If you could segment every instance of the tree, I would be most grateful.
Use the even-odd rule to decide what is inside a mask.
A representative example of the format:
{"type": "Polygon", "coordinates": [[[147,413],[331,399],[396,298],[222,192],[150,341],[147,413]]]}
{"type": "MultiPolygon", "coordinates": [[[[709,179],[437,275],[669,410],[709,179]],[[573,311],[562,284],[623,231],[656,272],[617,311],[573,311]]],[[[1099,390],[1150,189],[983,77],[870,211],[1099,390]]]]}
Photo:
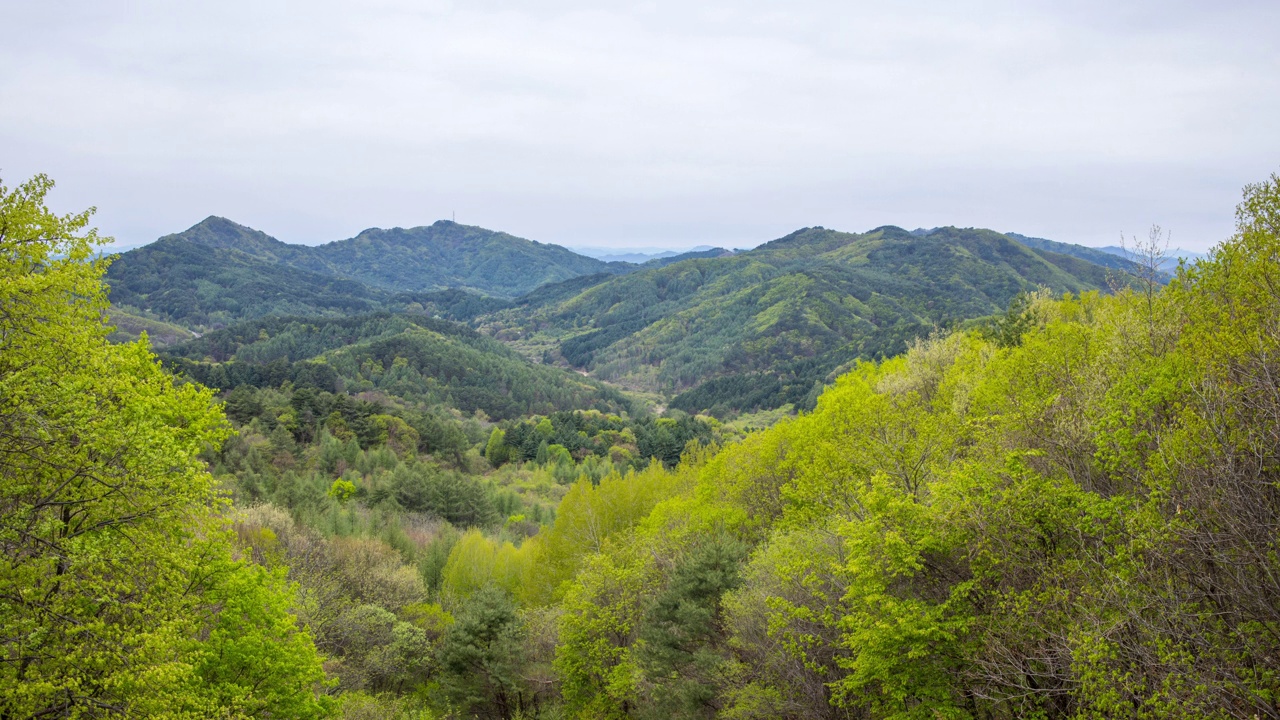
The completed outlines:
{"type": "Polygon", "coordinates": [[[506,593],[494,586],[480,589],[471,596],[464,610],[442,638],[437,657],[442,670],[444,685],[452,700],[479,717],[510,718],[529,709],[524,706],[531,699],[522,691],[518,675],[520,642],[522,627],[514,606],[506,593]]]}
{"type": "Polygon", "coordinates": [[[214,486],[197,454],[227,437],[228,425],[205,388],[177,383],[161,369],[144,340],[114,347],[107,342],[105,290],[100,280],[107,261],[95,257],[95,247],[106,241],[87,227],[91,211],[59,217],[43,204],[53,183],[40,175],[12,190],[0,185],[0,507],[0,717],[83,717],[160,714],[325,716],[332,706],[316,693],[325,678],[314,646],[289,613],[291,587],[234,557],[214,486]]]}
{"type": "Polygon", "coordinates": [[[742,545],[727,538],[713,537],[709,541],[692,548],[675,568],[665,589],[657,594],[646,616],[640,635],[643,645],[640,658],[647,675],[656,686],[649,694],[657,716],[668,718],[714,717],[719,708],[715,694],[726,667],[725,630],[721,601],[724,594],[739,587],[742,582],[740,567],[744,553],[742,545]]]}
{"type": "Polygon", "coordinates": [[[485,457],[495,469],[509,460],[510,450],[505,442],[505,432],[496,426],[491,433],[486,445],[485,452],[485,457]]]}

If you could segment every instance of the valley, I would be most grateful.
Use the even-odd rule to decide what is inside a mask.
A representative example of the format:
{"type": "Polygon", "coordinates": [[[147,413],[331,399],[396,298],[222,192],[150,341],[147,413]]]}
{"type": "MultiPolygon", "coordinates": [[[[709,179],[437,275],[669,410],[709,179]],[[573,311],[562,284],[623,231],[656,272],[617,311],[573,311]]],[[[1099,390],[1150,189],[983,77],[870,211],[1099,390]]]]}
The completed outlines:
{"type": "Polygon", "coordinates": [[[425,315],[460,323],[506,343],[538,362],[573,369],[623,388],[664,396],[673,408],[725,416],[780,407],[810,408],[822,388],[858,360],[873,360],[902,353],[913,340],[1001,312],[1016,295],[1044,289],[1054,295],[1104,290],[1123,280],[1130,261],[1087,248],[1062,244],[1034,247],[994,231],[947,228],[910,232],[889,226],[859,235],[809,227],[749,251],[704,250],[655,259],[639,265],[595,261],[560,248],[443,221],[426,228],[367,231],[354,239],[313,247],[289,245],[220,218],[211,218],[186,231],[120,256],[107,272],[119,310],[201,331],[266,316],[340,317],[378,311],[425,315]],[[468,273],[486,275],[488,293],[481,291],[468,273]],[[502,284],[501,278],[517,275],[523,284],[502,284]],[[528,288],[528,277],[544,280],[528,288]]]}
{"type": "MultiPolygon", "coordinates": [[[[127,526],[134,542],[80,545],[57,532],[24,553],[56,571],[52,546],[85,569],[68,585],[54,572],[2,577],[7,587],[39,587],[56,622],[10,613],[48,657],[80,648],[74,624],[102,596],[122,605],[145,587],[146,611],[110,618],[122,630],[94,660],[93,697],[118,698],[118,684],[254,716],[371,718],[1056,717],[1059,702],[1103,716],[1121,706],[1193,702],[1260,708],[1268,679],[1221,680],[1216,671],[1269,644],[1268,555],[1278,509],[1262,483],[1213,490],[1225,472],[1261,478],[1271,466],[1250,464],[1271,430],[1256,392],[1273,349],[1274,298],[1259,293],[1273,278],[1275,233],[1259,220],[1202,262],[1167,273],[1087,248],[977,229],[837,231],[811,226],[746,251],[706,250],[630,263],[598,261],[500,233],[442,223],[306,248],[215,218],[116,257],[95,256],[77,232],[12,276],[31,293],[21,342],[4,350],[3,381],[24,411],[3,410],[0,450],[27,453],[42,495],[11,484],[10,515],[33,527],[67,528],[42,497],[83,506],[103,534],[127,526]],[[193,661],[168,675],[135,679],[114,658],[144,642],[193,661]],[[1202,569],[1248,551],[1253,559],[1212,575],[1228,595],[1194,592],[1202,569]],[[77,481],[84,468],[120,479],[118,505],[77,481]],[[1116,622],[1133,628],[1128,644],[1113,644],[1116,622]],[[1137,673],[1158,690],[1125,689],[1137,673]],[[1173,641],[1183,654],[1151,655],[1173,641]],[[1113,573],[1131,578],[1117,594],[1113,573]]],[[[31,660],[51,681],[16,696],[26,709],[48,702],[82,661],[31,660]]],[[[1276,204],[1276,184],[1251,190],[1267,208],[1276,204]]],[[[39,187],[18,198],[38,210],[39,187]]]]}

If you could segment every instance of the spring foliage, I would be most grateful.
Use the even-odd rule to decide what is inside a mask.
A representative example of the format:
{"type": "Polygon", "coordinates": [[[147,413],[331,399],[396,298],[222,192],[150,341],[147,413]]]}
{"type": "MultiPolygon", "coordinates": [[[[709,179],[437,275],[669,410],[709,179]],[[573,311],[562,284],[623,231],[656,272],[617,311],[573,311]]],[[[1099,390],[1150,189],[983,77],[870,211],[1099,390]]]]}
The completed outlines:
{"type": "Polygon", "coordinates": [[[143,343],[109,346],[102,316],[106,304],[100,279],[105,267],[93,254],[101,240],[88,226],[89,212],[59,217],[43,207],[51,181],[39,176],[13,189],[0,186],[0,480],[0,638],[0,714],[9,717],[95,717],[113,714],[136,716],[324,717],[333,706],[317,693],[325,680],[314,645],[289,612],[293,593],[280,574],[234,559],[212,481],[196,454],[227,437],[228,428],[209,391],[193,385],[175,385],[143,343]]]}
{"type": "MultiPolygon", "coordinates": [[[[580,717],[931,718],[1276,717],[1280,693],[1280,498],[1275,451],[1280,402],[1280,178],[1247,189],[1236,236],[1204,263],[1181,270],[1169,286],[1022,300],[1005,332],[959,333],[918,342],[902,357],[857,366],[822,395],[814,412],[732,445],[694,469],[698,479],[604,542],[578,541],[577,575],[564,585],[557,662],[566,709],[580,717]],[[734,547],[747,547],[743,563],[734,566],[734,547]]],[[[573,526],[582,512],[565,503],[555,525],[573,526]]]]}
{"type": "Polygon", "coordinates": [[[487,429],[476,415],[453,446],[440,442],[419,405],[365,401],[282,378],[227,393],[227,411],[242,424],[239,438],[208,458],[240,501],[270,501],[235,513],[235,560],[199,450],[227,434],[206,390],[172,383],[141,345],[109,346],[102,340],[100,290],[80,219],[37,213],[43,180],[6,195],[5,217],[28,217],[5,234],[4,318],[0,318],[0,471],[4,471],[0,624],[7,651],[0,673],[6,715],[320,716],[334,709],[320,693],[338,693],[345,717],[628,718],[1060,719],[1280,717],[1280,176],[1246,189],[1235,237],[1167,284],[1122,280],[1118,293],[1023,293],[986,326],[916,340],[899,356],[855,364],[817,398],[814,410],[734,441],[712,420],[682,415],[634,420],[592,410],[510,419],[487,429]],[[318,646],[332,658],[319,670],[318,646]]]}

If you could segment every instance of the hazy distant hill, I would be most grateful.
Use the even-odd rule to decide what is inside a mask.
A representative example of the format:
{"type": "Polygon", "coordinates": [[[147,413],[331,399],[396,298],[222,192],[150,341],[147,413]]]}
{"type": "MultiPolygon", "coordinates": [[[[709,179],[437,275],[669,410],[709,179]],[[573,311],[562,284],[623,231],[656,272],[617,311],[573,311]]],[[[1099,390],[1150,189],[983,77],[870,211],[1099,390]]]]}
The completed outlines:
{"type": "MultiPolygon", "coordinates": [[[[1190,263],[1209,257],[1207,253],[1200,253],[1179,248],[1169,248],[1165,254],[1165,260],[1161,264],[1160,269],[1171,274],[1178,266],[1180,260],[1184,260],[1190,263]]],[[[1133,257],[1133,250],[1115,246],[1105,246],[1097,249],[1102,252],[1114,256],[1128,259],[1133,257]]]]}
{"type": "Polygon", "coordinates": [[[910,340],[937,328],[1002,311],[1016,293],[1043,286],[1060,293],[1105,288],[1109,269],[1066,254],[1031,248],[1002,234],[986,230],[942,228],[916,235],[896,227],[883,227],[861,235],[809,227],[749,251],[723,257],[691,259],[618,277],[603,278],[578,293],[553,303],[499,311],[484,322],[499,336],[523,338],[532,348],[554,344],[554,355],[599,377],[644,389],[679,394],[671,404],[684,409],[746,409],[806,401],[833,370],[858,358],[872,358],[900,353],[910,340]]]}
{"type": "Polygon", "coordinates": [[[586,246],[575,246],[571,248],[574,252],[607,262],[623,262],[637,264],[643,264],[649,261],[670,258],[687,253],[712,250],[712,246],[700,245],[691,248],[687,251],[646,249],[623,249],[586,246]]]}
{"type": "Polygon", "coordinates": [[[645,268],[651,268],[662,267],[689,259],[704,258],[727,257],[733,255],[734,251],[718,248],[705,248],[692,250],[684,253],[661,257],[656,257],[646,261],[641,265],[645,268]]]}

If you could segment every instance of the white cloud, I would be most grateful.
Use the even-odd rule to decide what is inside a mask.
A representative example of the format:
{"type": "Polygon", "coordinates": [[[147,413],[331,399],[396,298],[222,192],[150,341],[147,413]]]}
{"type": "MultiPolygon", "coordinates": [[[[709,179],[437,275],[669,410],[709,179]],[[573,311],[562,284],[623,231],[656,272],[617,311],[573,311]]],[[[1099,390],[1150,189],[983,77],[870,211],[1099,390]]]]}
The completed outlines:
{"type": "Polygon", "coordinates": [[[67,204],[98,204],[102,229],[134,242],[180,229],[210,213],[223,214],[294,242],[346,237],[368,225],[420,224],[448,216],[550,242],[631,245],[754,244],[807,224],[862,230],[878,225],[979,225],[1098,245],[1157,221],[1200,248],[1227,235],[1238,188],[1279,168],[1280,52],[1271,38],[1280,16],[1269,4],[1082,4],[993,2],[377,3],[29,3],[4,10],[12,41],[0,48],[0,169],[8,181],[42,170],[59,179],[67,204]]]}

